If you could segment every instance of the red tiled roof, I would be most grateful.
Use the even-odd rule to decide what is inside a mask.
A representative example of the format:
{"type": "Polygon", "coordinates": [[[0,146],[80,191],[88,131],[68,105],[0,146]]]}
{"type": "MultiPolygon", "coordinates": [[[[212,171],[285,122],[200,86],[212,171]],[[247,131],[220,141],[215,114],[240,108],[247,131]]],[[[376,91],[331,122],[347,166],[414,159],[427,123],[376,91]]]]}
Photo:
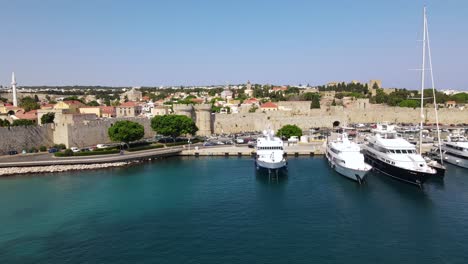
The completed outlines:
{"type": "Polygon", "coordinates": [[[24,119],[35,120],[37,119],[37,110],[32,110],[28,112],[20,111],[15,114],[16,117],[20,119],[24,119]]]}
{"type": "Polygon", "coordinates": [[[254,98],[250,98],[246,100],[242,103],[246,104],[250,104],[257,103],[260,101],[258,99],[254,98]]]}
{"type": "Polygon", "coordinates": [[[125,102],[120,105],[120,107],[134,107],[140,105],[136,102],[132,101],[127,101],[129,102],[125,102]]]}
{"type": "Polygon", "coordinates": [[[41,107],[41,109],[46,108],[52,108],[56,105],[54,104],[42,104],[41,107]]]}
{"type": "Polygon", "coordinates": [[[102,113],[111,114],[115,113],[116,111],[115,107],[111,106],[100,106],[101,110],[102,108],[102,113]]]}
{"type": "Polygon", "coordinates": [[[202,103],[205,101],[201,98],[192,98],[191,101],[197,103],[202,103]]]}
{"type": "Polygon", "coordinates": [[[271,90],[276,91],[286,91],[287,89],[287,87],[283,86],[281,87],[273,87],[273,89],[271,90]]]}
{"type": "Polygon", "coordinates": [[[269,102],[267,102],[263,104],[259,107],[264,108],[278,108],[278,107],[275,103],[269,102]]]}

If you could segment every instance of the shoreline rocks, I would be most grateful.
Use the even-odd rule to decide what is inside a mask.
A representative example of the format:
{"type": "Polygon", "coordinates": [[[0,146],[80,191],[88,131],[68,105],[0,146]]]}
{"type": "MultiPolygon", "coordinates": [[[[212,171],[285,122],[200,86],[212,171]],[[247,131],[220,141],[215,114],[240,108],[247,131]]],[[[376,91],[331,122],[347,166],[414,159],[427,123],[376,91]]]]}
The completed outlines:
{"type": "Polygon", "coordinates": [[[65,165],[57,165],[34,167],[20,167],[0,168],[0,176],[9,176],[23,174],[51,173],[86,170],[119,167],[125,166],[130,164],[130,162],[116,162],[112,163],[90,164],[65,165]]]}

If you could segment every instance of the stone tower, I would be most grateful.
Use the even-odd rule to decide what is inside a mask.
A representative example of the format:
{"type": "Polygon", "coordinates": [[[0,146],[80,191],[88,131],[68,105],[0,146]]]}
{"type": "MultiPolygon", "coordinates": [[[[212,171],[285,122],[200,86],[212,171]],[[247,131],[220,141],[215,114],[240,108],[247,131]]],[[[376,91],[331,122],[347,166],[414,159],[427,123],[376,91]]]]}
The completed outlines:
{"type": "Polygon", "coordinates": [[[193,119],[194,115],[193,114],[193,107],[192,105],[174,104],[173,107],[174,113],[177,115],[184,115],[192,119],[193,119]]]}
{"type": "Polygon", "coordinates": [[[253,92],[251,83],[250,82],[249,80],[246,85],[246,88],[245,93],[249,98],[253,96],[253,92]]]}
{"type": "Polygon", "coordinates": [[[17,95],[16,87],[17,83],[16,81],[15,74],[16,73],[12,72],[12,83],[11,81],[12,89],[12,94],[13,106],[17,107],[18,106],[17,95]]]}
{"type": "Polygon", "coordinates": [[[195,120],[196,124],[199,129],[197,133],[197,135],[204,136],[210,136],[212,133],[212,122],[211,105],[207,104],[200,104],[194,106],[195,110],[195,120]]]}

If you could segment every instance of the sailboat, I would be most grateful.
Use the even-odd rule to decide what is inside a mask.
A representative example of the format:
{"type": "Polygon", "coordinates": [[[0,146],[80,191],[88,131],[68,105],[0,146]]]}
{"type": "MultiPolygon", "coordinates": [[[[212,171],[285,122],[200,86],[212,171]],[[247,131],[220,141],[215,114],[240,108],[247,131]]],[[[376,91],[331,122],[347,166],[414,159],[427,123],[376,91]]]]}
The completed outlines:
{"type": "MultiPolygon", "coordinates": [[[[438,146],[441,146],[440,129],[439,124],[438,113],[438,109],[437,105],[435,84],[434,80],[432,62],[429,33],[428,26],[427,18],[426,7],[424,7],[423,16],[423,38],[422,57],[421,80],[421,119],[420,123],[419,144],[419,153],[422,154],[423,134],[424,126],[424,95],[425,81],[426,59],[426,51],[427,53],[429,62],[429,67],[432,87],[432,91],[433,101],[436,123],[438,146]],[[427,46],[427,52],[426,50],[426,44],[427,46]]],[[[426,156],[426,161],[428,166],[436,170],[436,175],[443,177],[445,174],[446,169],[443,165],[442,151],[440,147],[438,149],[441,158],[440,163],[435,160],[430,158],[426,156]]]]}
{"type": "MultiPolygon", "coordinates": [[[[439,175],[445,171],[445,168],[433,160],[427,160],[422,157],[422,145],[424,118],[424,95],[426,56],[426,45],[428,42],[426,10],[424,6],[424,18],[423,22],[424,26],[423,37],[423,50],[421,82],[421,105],[419,137],[419,151],[417,151],[415,146],[403,138],[399,137],[395,129],[395,126],[387,123],[377,124],[376,128],[372,130],[372,136],[369,136],[366,144],[362,146],[365,162],[369,163],[374,169],[386,175],[405,182],[417,185],[421,187],[426,180],[435,175],[439,175]]],[[[434,105],[436,106],[435,91],[432,71],[431,71],[433,86],[434,105]]],[[[437,108],[436,111],[436,119],[439,142],[440,136],[438,121],[437,108]]],[[[429,64],[432,69],[432,64],[430,54],[429,57],[429,64]]],[[[430,47],[428,44],[428,49],[430,52],[430,47]]]]}

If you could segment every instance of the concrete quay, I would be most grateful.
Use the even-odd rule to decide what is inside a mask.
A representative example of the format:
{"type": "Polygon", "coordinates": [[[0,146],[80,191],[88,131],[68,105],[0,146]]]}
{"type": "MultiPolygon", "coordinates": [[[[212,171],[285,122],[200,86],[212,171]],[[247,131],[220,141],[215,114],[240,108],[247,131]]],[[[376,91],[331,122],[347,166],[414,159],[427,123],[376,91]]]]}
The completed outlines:
{"type": "Polygon", "coordinates": [[[175,148],[154,149],[135,152],[127,152],[123,155],[117,154],[90,156],[60,158],[57,158],[50,154],[38,155],[31,155],[26,158],[21,156],[17,157],[13,156],[9,158],[2,159],[0,163],[0,168],[19,167],[36,167],[41,166],[64,165],[72,165],[95,164],[119,162],[128,162],[156,158],[171,156],[177,156],[184,149],[181,147],[173,147],[175,148]]]}
{"type": "MultiPolygon", "coordinates": [[[[197,148],[195,147],[190,148],[186,147],[179,155],[186,156],[224,156],[245,157],[249,157],[253,156],[255,152],[255,148],[250,148],[244,145],[238,145],[236,146],[230,145],[226,146],[200,147],[197,148]]],[[[318,143],[304,144],[297,144],[288,146],[286,145],[284,149],[287,156],[304,156],[323,155],[324,151],[323,142],[316,142],[318,143]]]]}

